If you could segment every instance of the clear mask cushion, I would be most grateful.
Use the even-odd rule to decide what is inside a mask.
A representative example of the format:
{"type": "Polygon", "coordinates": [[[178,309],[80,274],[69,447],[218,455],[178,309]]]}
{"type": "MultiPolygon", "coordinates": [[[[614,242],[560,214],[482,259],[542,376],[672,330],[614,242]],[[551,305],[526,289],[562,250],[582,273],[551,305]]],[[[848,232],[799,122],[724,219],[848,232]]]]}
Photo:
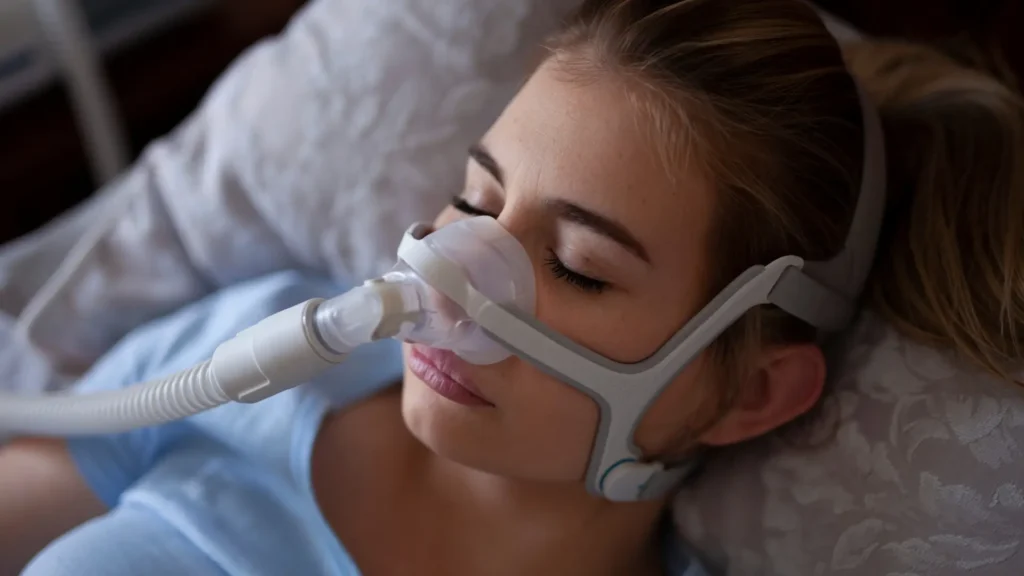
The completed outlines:
{"type": "MultiPolygon", "coordinates": [[[[487,218],[473,218],[458,221],[432,232],[426,227],[415,227],[402,242],[420,242],[437,257],[443,258],[458,268],[472,288],[494,303],[533,314],[536,300],[535,278],[531,261],[523,246],[501,226],[487,218]]],[[[402,281],[415,277],[421,284],[423,318],[414,329],[406,331],[400,336],[405,341],[423,343],[438,348],[450,350],[468,362],[479,365],[493,364],[504,360],[513,355],[509,350],[489,337],[461,306],[423,279],[401,259],[395,269],[383,278],[387,281],[402,281]]]]}

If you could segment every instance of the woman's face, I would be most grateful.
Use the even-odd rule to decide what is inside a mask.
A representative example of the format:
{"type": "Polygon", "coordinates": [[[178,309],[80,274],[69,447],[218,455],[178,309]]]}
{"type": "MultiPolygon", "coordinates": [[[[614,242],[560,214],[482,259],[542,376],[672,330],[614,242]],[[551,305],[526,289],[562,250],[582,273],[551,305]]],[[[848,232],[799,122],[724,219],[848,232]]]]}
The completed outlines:
{"type": "MultiPolygon", "coordinates": [[[[705,245],[712,204],[711,183],[694,170],[681,165],[670,175],[650,138],[651,131],[631,104],[623,85],[609,74],[589,82],[571,81],[550,62],[539,69],[469,156],[465,187],[459,198],[436,219],[438,228],[468,215],[491,214],[525,247],[532,260],[537,280],[537,317],[547,325],[591,349],[620,362],[637,362],[651,355],[698,310],[706,264],[705,245]]],[[[433,451],[466,465],[501,475],[540,480],[577,480],[584,476],[598,420],[598,406],[585,395],[514,356],[490,367],[471,365],[451,356],[407,346],[402,412],[410,430],[433,451]],[[436,391],[447,385],[430,364],[475,389],[475,398],[459,388],[447,394],[436,391]]],[[[635,440],[646,452],[661,452],[693,420],[705,394],[701,373],[705,362],[699,358],[670,386],[644,418],[635,440]]]]}

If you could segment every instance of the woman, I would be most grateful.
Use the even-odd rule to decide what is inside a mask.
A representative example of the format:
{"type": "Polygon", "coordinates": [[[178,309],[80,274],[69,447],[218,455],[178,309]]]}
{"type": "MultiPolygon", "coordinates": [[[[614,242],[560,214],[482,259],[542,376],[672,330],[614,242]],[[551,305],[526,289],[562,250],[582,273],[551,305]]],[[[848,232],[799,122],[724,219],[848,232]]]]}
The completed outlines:
{"type": "MultiPolygon", "coordinates": [[[[352,397],[389,379],[389,365],[367,359],[365,373],[338,372],[348,402],[333,411],[315,389],[293,391],[254,407],[231,406],[179,424],[116,437],[57,442],[24,439],[0,451],[0,551],[9,571],[16,571],[40,549],[27,574],[697,574],[700,568],[663,535],[667,498],[618,504],[592,495],[583,486],[599,410],[588,397],[515,356],[492,366],[473,366],[433,349],[405,347],[402,383],[355,402],[352,397]]],[[[537,276],[537,315],[544,323],[600,354],[628,364],[646,358],[745,269],[790,254],[821,261],[839,252],[852,218],[863,165],[863,124],[857,89],[838,47],[810,8],[795,0],[589,0],[552,42],[548,57],[470,155],[465,189],[437,219],[439,228],[468,215],[492,216],[528,250],[537,276]]],[[[920,47],[868,43],[850,50],[849,65],[882,114],[889,151],[889,215],[868,293],[870,303],[906,332],[972,360],[1000,375],[1023,356],[1024,274],[1020,255],[1024,221],[1024,105],[997,81],[920,47]]],[[[704,449],[729,446],[777,430],[810,411],[825,390],[826,364],[812,328],[767,306],[744,315],[692,362],[647,411],[633,438],[648,459],[666,462],[686,461],[704,449]]],[[[85,389],[122,385],[183,367],[210,354],[214,343],[264,314],[327,288],[287,275],[233,289],[135,333],[98,365],[82,384],[85,389]]]]}

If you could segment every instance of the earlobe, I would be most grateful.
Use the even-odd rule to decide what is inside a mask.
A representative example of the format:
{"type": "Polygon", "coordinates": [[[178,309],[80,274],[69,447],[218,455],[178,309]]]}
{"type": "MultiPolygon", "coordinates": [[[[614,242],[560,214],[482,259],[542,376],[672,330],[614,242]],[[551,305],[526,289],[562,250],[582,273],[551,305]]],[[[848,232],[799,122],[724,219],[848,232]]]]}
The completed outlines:
{"type": "Polygon", "coordinates": [[[810,410],[818,401],[823,391],[826,375],[826,363],[821,349],[815,344],[795,344],[764,350],[759,359],[758,367],[742,385],[736,403],[717,424],[700,437],[700,442],[706,445],[719,446],[739,443],[768,433],[795,419],[810,410]]]}

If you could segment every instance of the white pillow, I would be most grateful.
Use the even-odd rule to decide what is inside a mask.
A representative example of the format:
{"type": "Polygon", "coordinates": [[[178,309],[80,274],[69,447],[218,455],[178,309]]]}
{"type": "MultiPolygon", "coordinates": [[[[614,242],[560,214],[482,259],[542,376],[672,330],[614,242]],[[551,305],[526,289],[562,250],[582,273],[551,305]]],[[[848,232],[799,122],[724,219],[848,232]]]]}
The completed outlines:
{"type": "Polygon", "coordinates": [[[834,389],[816,428],[803,437],[804,445],[774,437],[725,451],[675,502],[675,517],[683,537],[702,551],[708,564],[732,576],[872,575],[988,576],[1024,574],[1024,453],[1024,390],[951,360],[932,349],[908,341],[869,313],[864,315],[831,359],[834,389]]]}
{"type": "Polygon", "coordinates": [[[392,263],[402,230],[412,221],[433,217],[449,196],[461,190],[466,148],[482,134],[518,88],[541,41],[575,4],[575,0],[387,0],[320,0],[307,5],[282,35],[253,47],[222,76],[197,112],[177,130],[149,148],[138,163],[104,193],[118,197],[22,314],[20,329],[65,372],[81,371],[128,330],[220,286],[282,268],[304,268],[351,279],[378,274],[392,263]]]}

